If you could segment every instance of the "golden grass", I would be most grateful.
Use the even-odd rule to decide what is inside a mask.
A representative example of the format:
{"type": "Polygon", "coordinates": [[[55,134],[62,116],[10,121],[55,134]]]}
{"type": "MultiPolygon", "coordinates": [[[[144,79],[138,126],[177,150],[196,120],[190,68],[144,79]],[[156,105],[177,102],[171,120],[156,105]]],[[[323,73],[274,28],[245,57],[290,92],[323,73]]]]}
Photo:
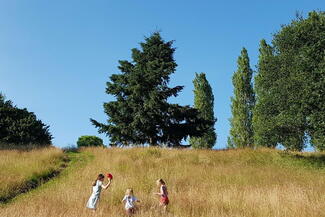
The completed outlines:
{"type": "Polygon", "coordinates": [[[148,148],[118,149],[91,148],[83,150],[83,153],[89,152],[95,157],[81,168],[76,167],[66,175],[59,178],[44,188],[1,208],[0,209],[0,217],[36,217],[55,216],[59,217],[124,216],[124,210],[121,201],[127,188],[133,188],[135,194],[141,201],[140,210],[136,216],[162,216],[157,207],[158,198],[152,194],[157,191],[154,180],[161,178],[166,180],[170,196],[169,216],[186,217],[198,217],[202,216],[221,217],[265,217],[269,216],[304,217],[318,217],[325,216],[325,174],[324,169],[310,169],[308,165],[304,166],[303,161],[287,156],[282,156],[283,152],[271,150],[241,150],[219,151],[175,150],[148,148]],[[85,208],[86,202],[91,193],[91,185],[97,173],[111,172],[114,176],[112,186],[107,190],[102,192],[100,204],[95,214],[85,208]]]}
{"type": "Polygon", "coordinates": [[[29,181],[34,180],[35,182],[37,178],[51,173],[59,168],[60,159],[64,156],[62,150],[55,148],[45,148],[43,149],[34,149],[29,151],[13,150],[0,150],[0,198],[7,198],[19,193],[23,189],[29,187],[25,185],[27,185],[29,181]]]}

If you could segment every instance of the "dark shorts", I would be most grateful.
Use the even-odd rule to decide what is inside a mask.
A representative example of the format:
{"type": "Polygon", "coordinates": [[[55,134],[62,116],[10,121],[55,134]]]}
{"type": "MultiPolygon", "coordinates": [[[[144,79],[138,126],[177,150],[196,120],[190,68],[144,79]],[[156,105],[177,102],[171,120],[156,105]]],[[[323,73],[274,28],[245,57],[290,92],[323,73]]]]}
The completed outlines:
{"type": "Polygon", "coordinates": [[[135,213],[135,208],[128,208],[130,209],[126,209],[126,211],[127,215],[131,215],[135,213]]]}

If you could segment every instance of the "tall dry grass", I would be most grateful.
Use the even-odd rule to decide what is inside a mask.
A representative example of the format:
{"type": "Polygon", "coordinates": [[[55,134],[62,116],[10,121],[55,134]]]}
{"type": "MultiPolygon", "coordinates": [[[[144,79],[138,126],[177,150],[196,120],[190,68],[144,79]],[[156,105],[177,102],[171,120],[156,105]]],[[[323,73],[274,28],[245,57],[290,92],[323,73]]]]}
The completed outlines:
{"type": "Polygon", "coordinates": [[[33,149],[28,151],[24,150],[0,150],[0,199],[3,200],[10,198],[20,193],[20,191],[24,191],[30,186],[26,186],[33,182],[37,182],[37,178],[43,177],[54,172],[59,168],[63,154],[62,150],[55,148],[45,148],[41,149],[33,149]]]}
{"type": "Polygon", "coordinates": [[[325,216],[325,176],[324,169],[311,169],[308,162],[284,155],[280,152],[268,150],[241,150],[219,151],[175,150],[148,148],[120,149],[112,149],[95,148],[83,150],[83,153],[88,153],[94,156],[92,160],[82,167],[75,163],[75,168],[49,185],[0,209],[0,217],[16,217],[20,216],[29,217],[52,216],[60,217],[123,216],[124,212],[121,202],[126,188],[132,187],[136,196],[141,200],[140,209],[137,216],[163,216],[157,207],[158,198],[152,194],[158,190],[155,185],[155,179],[162,178],[166,180],[170,196],[170,203],[168,216],[188,217],[211,216],[237,217],[295,216],[318,217],[325,216]],[[112,185],[108,190],[102,192],[100,204],[95,214],[85,208],[86,202],[91,193],[91,185],[98,173],[110,172],[115,176],[112,185]]]}

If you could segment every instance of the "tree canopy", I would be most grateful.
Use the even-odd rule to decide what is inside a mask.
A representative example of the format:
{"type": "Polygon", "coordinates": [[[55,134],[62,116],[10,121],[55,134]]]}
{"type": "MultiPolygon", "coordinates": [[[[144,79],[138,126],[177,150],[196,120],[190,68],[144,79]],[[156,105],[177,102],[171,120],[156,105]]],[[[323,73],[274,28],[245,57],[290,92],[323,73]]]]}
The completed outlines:
{"type": "Polygon", "coordinates": [[[90,136],[84,135],[86,136],[81,136],[78,138],[77,145],[79,147],[98,146],[104,146],[103,141],[102,139],[96,136],[90,136]]]}
{"type": "Polygon", "coordinates": [[[252,119],[255,100],[252,81],[253,72],[250,66],[247,50],[243,48],[237,62],[238,66],[237,70],[234,74],[232,80],[234,88],[234,95],[231,99],[231,106],[232,116],[230,120],[231,129],[230,130],[230,135],[228,141],[228,145],[230,148],[239,147],[253,147],[254,144],[253,137],[252,119]]]}
{"type": "Polygon", "coordinates": [[[212,89],[206,77],[205,73],[196,74],[194,81],[193,79],[194,89],[194,108],[198,109],[200,113],[200,117],[204,118],[206,120],[211,122],[210,126],[204,134],[200,137],[191,137],[190,142],[191,146],[195,148],[211,148],[215,145],[216,139],[216,135],[215,131],[214,126],[216,119],[214,116],[214,98],[213,94],[212,89]]]}
{"type": "Polygon", "coordinates": [[[289,24],[282,27],[280,31],[275,34],[272,41],[272,45],[268,45],[263,39],[261,42],[259,63],[256,78],[255,88],[257,96],[257,104],[255,109],[254,118],[255,140],[258,145],[275,147],[278,143],[291,150],[302,150],[305,146],[308,140],[319,150],[325,150],[325,59],[325,12],[309,12],[308,18],[297,17],[289,24]]]}
{"type": "Polygon", "coordinates": [[[202,135],[207,126],[207,121],[198,117],[199,111],[189,106],[181,106],[177,104],[172,104],[167,101],[172,96],[176,97],[183,88],[182,86],[169,87],[170,75],[175,72],[177,65],[174,59],[175,48],[172,47],[173,41],[164,41],[157,32],[146,38],[140,45],[141,49],[135,48],[132,49],[132,62],[125,60],[119,61],[119,69],[122,73],[110,75],[110,80],[107,84],[106,93],[114,96],[117,100],[104,103],[104,111],[107,115],[108,119],[106,124],[100,123],[92,119],[91,122],[98,128],[100,133],[106,133],[110,138],[111,142],[120,145],[128,145],[145,144],[156,145],[179,146],[182,140],[190,136],[197,136],[202,135]]]}
{"type": "Polygon", "coordinates": [[[42,121],[37,119],[36,115],[32,112],[29,112],[26,108],[22,109],[18,108],[9,100],[5,99],[4,95],[0,94],[0,144],[18,145],[22,146],[27,145],[37,145],[44,146],[51,145],[52,136],[49,131],[49,126],[45,125],[42,121]]]}

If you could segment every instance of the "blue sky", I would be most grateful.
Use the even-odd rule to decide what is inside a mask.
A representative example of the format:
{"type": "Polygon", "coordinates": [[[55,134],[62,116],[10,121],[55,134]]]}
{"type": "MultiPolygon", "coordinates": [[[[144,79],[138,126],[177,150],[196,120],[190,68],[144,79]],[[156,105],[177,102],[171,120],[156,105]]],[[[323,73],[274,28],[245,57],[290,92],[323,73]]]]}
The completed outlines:
{"type": "MultiPolygon", "coordinates": [[[[117,73],[118,60],[125,59],[130,60],[130,49],[136,47],[143,38],[158,29],[165,40],[175,40],[176,53],[175,58],[178,65],[177,71],[172,77],[171,85],[185,85],[183,92],[173,101],[185,105],[193,105],[193,81],[195,72],[205,72],[213,89],[215,100],[215,114],[218,119],[215,127],[218,136],[216,148],[224,148],[229,134],[230,100],[232,93],[231,77],[236,68],[237,57],[244,45],[248,50],[253,70],[257,61],[259,41],[263,38],[270,42],[273,33],[280,29],[281,24],[288,24],[298,10],[305,15],[312,10],[325,10],[325,0],[275,0],[271,1],[235,0],[220,1],[214,0],[177,0],[152,1],[146,0],[119,0],[113,1],[95,0],[91,1],[71,0],[46,1],[42,0],[0,0],[0,91],[20,107],[25,107],[34,112],[44,122],[49,125],[54,138],[54,145],[62,147],[76,143],[77,138],[81,135],[98,135],[97,130],[90,124],[89,117],[105,122],[106,118],[102,106],[103,102],[114,99],[105,94],[105,84],[111,74],[117,73]]],[[[108,140],[104,135],[99,135],[107,144],[108,140]]]]}

